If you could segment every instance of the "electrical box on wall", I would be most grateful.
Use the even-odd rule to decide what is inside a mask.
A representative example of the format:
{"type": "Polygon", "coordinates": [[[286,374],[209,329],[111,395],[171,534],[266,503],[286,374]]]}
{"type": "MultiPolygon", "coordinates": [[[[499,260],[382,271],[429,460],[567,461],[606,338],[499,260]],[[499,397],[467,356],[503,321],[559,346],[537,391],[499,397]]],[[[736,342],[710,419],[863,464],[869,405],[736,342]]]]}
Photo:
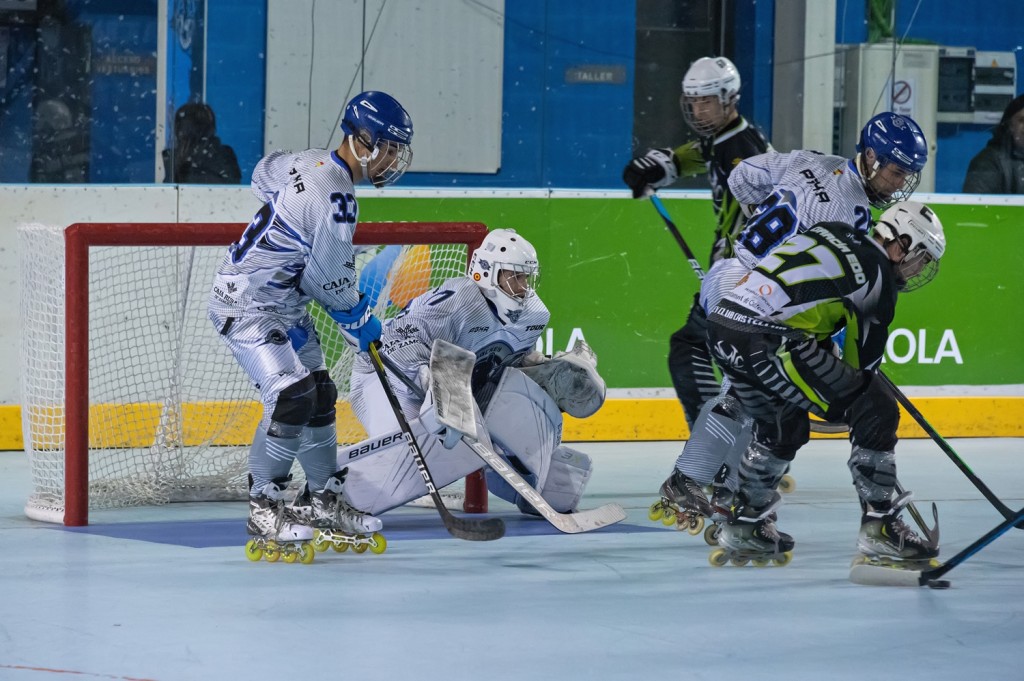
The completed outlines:
{"type": "Polygon", "coordinates": [[[837,87],[837,99],[841,98],[842,106],[837,108],[836,124],[837,154],[852,156],[862,127],[872,116],[887,110],[909,116],[917,122],[928,141],[929,161],[922,172],[919,191],[930,192],[934,190],[935,182],[939,69],[939,47],[930,45],[902,45],[895,48],[891,43],[836,45],[837,78],[842,74],[841,88],[837,87]]]}
{"type": "Polygon", "coordinates": [[[1016,96],[1016,60],[1013,52],[978,51],[974,48],[940,47],[939,52],[939,79],[938,122],[992,125],[998,123],[1008,103],[1016,96]]]}

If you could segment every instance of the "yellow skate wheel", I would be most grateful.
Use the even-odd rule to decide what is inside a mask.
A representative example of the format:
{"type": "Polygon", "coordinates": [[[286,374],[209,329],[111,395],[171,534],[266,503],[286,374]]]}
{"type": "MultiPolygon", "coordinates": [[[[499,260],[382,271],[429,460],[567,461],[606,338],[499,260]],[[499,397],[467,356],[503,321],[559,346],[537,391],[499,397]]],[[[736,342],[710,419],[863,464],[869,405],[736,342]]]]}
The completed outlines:
{"type": "Polygon", "coordinates": [[[384,536],[378,532],[374,532],[370,537],[371,541],[369,548],[372,553],[377,554],[382,554],[387,549],[387,542],[384,536]]]}
{"type": "Polygon", "coordinates": [[[660,500],[652,504],[649,508],[648,519],[654,522],[660,521],[664,516],[664,509],[660,500]]]}
{"type": "Polygon", "coordinates": [[[794,492],[796,488],[796,484],[795,479],[786,473],[781,479],[778,486],[778,489],[780,493],[788,494],[794,492]]]}
{"type": "Polygon", "coordinates": [[[335,552],[340,553],[346,552],[349,548],[349,544],[345,542],[341,541],[333,542],[333,548],[335,552]]]}
{"type": "Polygon", "coordinates": [[[740,558],[736,557],[732,558],[730,562],[737,567],[743,567],[747,565],[749,561],[745,558],[740,558]]]}
{"type": "Polygon", "coordinates": [[[268,562],[277,562],[281,556],[281,551],[276,542],[271,541],[267,543],[266,547],[264,549],[264,559],[268,562]]]}
{"type": "Polygon", "coordinates": [[[369,549],[369,544],[364,541],[366,539],[364,535],[357,535],[356,539],[360,541],[352,546],[354,553],[360,554],[364,553],[369,549]]]}
{"type": "Polygon", "coordinates": [[[690,515],[687,530],[690,535],[695,536],[701,534],[704,528],[705,522],[704,517],[697,515],[690,515]]]}
{"type": "Polygon", "coordinates": [[[299,562],[303,564],[311,564],[314,560],[316,553],[312,545],[307,543],[300,546],[300,551],[299,562]]]}
{"type": "Polygon", "coordinates": [[[245,551],[247,559],[254,562],[257,562],[261,560],[263,556],[263,550],[257,544],[255,540],[249,540],[245,546],[245,551]]]}
{"type": "Polygon", "coordinates": [[[670,526],[677,525],[679,520],[677,515],[671,508],[666,508],[664,512],[664,516],[662,519],[662,523],[666,526],[670,526]]]}
{"type": "Polygon", "coordinates": [[[718,542],[717,538],[718,534],[718,526],[714,524],[710,524],[705,528],[703,536],[706,543],[710,546],[717,546],[718,542]]]}
{"type": "Polygon", "coordinates": [[[772,559],[768,558],[758,558],[752,560],[752,564],[756,567],[766,567],[772,563],[772,559]]]}
{"type": "Polygon", "coordinates": [[[773,563],[777,566],[781,567],[787,565],[791,562],[792,558],[792,552],[787,551],[777,557],[773,558],[773,563]]]}
{"type": "Polygon", "coordinates": [[[719,548],[712,551],[709,555],[709,563],[714,567],[724,567],[728,562],[727,552],[723,549],[719,548]]]}
{"type": "Polygon", "coordinates": [[[316,552],[324,552],[330,547],[331,543],[323,534],[318,534],[311,545],[312,550],[316,552]]]}
{"type": "Polygon", "coordinates": [[[290,564],[295,563],[299,557],[299,553],[293,550],[286,550],[282,555],[284,562],[290,564]]]}

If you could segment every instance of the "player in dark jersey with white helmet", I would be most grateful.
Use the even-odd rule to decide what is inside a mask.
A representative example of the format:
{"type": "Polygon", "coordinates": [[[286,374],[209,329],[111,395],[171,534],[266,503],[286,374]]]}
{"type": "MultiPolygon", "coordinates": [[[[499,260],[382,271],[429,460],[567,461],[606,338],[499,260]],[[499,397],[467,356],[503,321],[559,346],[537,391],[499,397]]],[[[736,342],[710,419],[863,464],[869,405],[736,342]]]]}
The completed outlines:
{"type": "Polygon", "coordinates": [[[844,223],[822,222],[794,235],[763,258],[737,285],[709,310],[709,343],[717,363],[731,382],[730,393],[753,420],[753,438],[739,464],[739,486],[734,496],[718,510],[727,517],[718,539],[722,548],[712,553],[712,564],[746,560],[786,562],[794,542],[781,536],[775,527],[776,486],[799,448],[809,440],[808,413],[849,424],[852,452],[848,463],[863,511],[858,548],[867,558],[884,561],[927,561],[938,555],[938,547],[910,530],[899,517],[910,493],[896,494],[895,444],[899,415],[895,398],[873,371],[881,362],[899,293],[916,289],[933,279],[946,246],[940,219],[926,206],[906,200],[884,211],[871,236],[844,223]],[[831,351],[830,336],[841,327],[847,329],[842,360],[831,351]]]}
{"type": "MultiPolygon", "coordinates": [[[[694,62],[683,77],[680,103],[685,121],[698,137],[674,149],[652,149],[631,161],[624,170],[623,179],[632,190],[634,198],[644,197],[655,189],[671,185],[680,176],[687,177],[706,173],[710,184],[717,223],[708,266],[733,254],[733,243],[744,222],[740,207],[729,188],[728,179],[735,166],[743,159],[770,151],[771,147],[759,129],[747,121],[737,110],[741,86],[740,75],[731,61],[724,57],[704,57],[694,62]]],[[[718,393],[719,389],[705,341],[705,316],[695,297],[685,324],[671,336],[668,358],[669,373],[688,424],[691,428],[703,403],[718,393]]]]}
{"type": "MultiPolygon", "coordinates": [[[[210,295],[209,318],[258,391],[265,410],[249,453],[250,495],[250,557],[257,561],[271,541],[308,542],[315,527],[355,534],[372,533],[376,528],[339,506],[344,473],[336,467],[335,384],[331,381],[307,305],[313,299],[325,308],[351,344],[365,351],[380,334],[380,325],[357,288],[352,239],[360,213],[353,185],[365,179],[380,187],[395,182],[411,163],[412,120],[397,100],[382,92],[368,91],[355,96],[346,106],[341,126],[344,136],[337,150],[314,149],[298,152],[274,152],[257,163],[252,180],[253,193],[265,203],[219,265],[210,295]],[[286,511],[282,497],[294,459],[298,458],[309,484],[294,508],[286,511]]],[[[302,546],[303,562],[313,554],[302,546]]]]}

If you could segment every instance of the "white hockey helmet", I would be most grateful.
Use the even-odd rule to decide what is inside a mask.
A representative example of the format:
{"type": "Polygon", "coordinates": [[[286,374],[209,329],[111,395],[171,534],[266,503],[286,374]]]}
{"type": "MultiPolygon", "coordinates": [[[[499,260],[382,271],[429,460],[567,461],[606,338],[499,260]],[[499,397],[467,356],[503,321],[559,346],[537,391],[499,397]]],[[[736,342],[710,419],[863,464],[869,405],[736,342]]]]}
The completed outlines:
{"type": "Polygon", "coordinates": [[[934,278],[939,268],[939,262],[945,251],[946,242],[942,225],[935,213],[926,205],[913,201],[903,201],[893,205],[882,214],[874,227],[875,233],[883,238],[885,245],[897,240],[902,246],[903,254],[899,261],[892,261],[902,291],[910,291],[920,288],[934,278]]]}
{"type": "Polygon", "coordinates": [[[498,229],[491,231],[472,255],[468,274],[481,289],[484,295],[496,308],[499,318],[505,323],[516,323],[530,297],[534,295],[539,272],[539,265],[535,248],[526,240],[511,229],[498,229]]]}
{"type": "Polygon", "coordinates": [[[682,92],[680,104],[686,123],[694,132],[703,137],[713,135],[728,123],[732,116],[740,96],[741,78],[732,61],[724,57],[703,57],[694,62],[687,71],[682,81],[682,92]]]}

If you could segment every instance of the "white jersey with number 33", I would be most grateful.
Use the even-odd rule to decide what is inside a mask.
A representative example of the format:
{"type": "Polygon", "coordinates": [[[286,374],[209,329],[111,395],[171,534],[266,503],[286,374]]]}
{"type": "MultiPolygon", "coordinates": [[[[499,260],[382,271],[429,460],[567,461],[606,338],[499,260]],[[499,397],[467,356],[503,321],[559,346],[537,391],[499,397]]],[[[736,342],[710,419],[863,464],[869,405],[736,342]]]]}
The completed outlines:
{"type": "Polygon", "coordinates": [[[297,153],[275,152],[262,159],[254,171],[252,187],[255,195],[266,202],[236,243],[232,245],[218,269],[210,296],[210,313],[220,318],[271,315],[293,320],[301,318],[309,301],[313,298],[330,309],[346,310],[352,308],[359,300],[352,242],[358,219],[358,205],[355,199],[351,169],[334,151],[313,149],[297,153]]]}

